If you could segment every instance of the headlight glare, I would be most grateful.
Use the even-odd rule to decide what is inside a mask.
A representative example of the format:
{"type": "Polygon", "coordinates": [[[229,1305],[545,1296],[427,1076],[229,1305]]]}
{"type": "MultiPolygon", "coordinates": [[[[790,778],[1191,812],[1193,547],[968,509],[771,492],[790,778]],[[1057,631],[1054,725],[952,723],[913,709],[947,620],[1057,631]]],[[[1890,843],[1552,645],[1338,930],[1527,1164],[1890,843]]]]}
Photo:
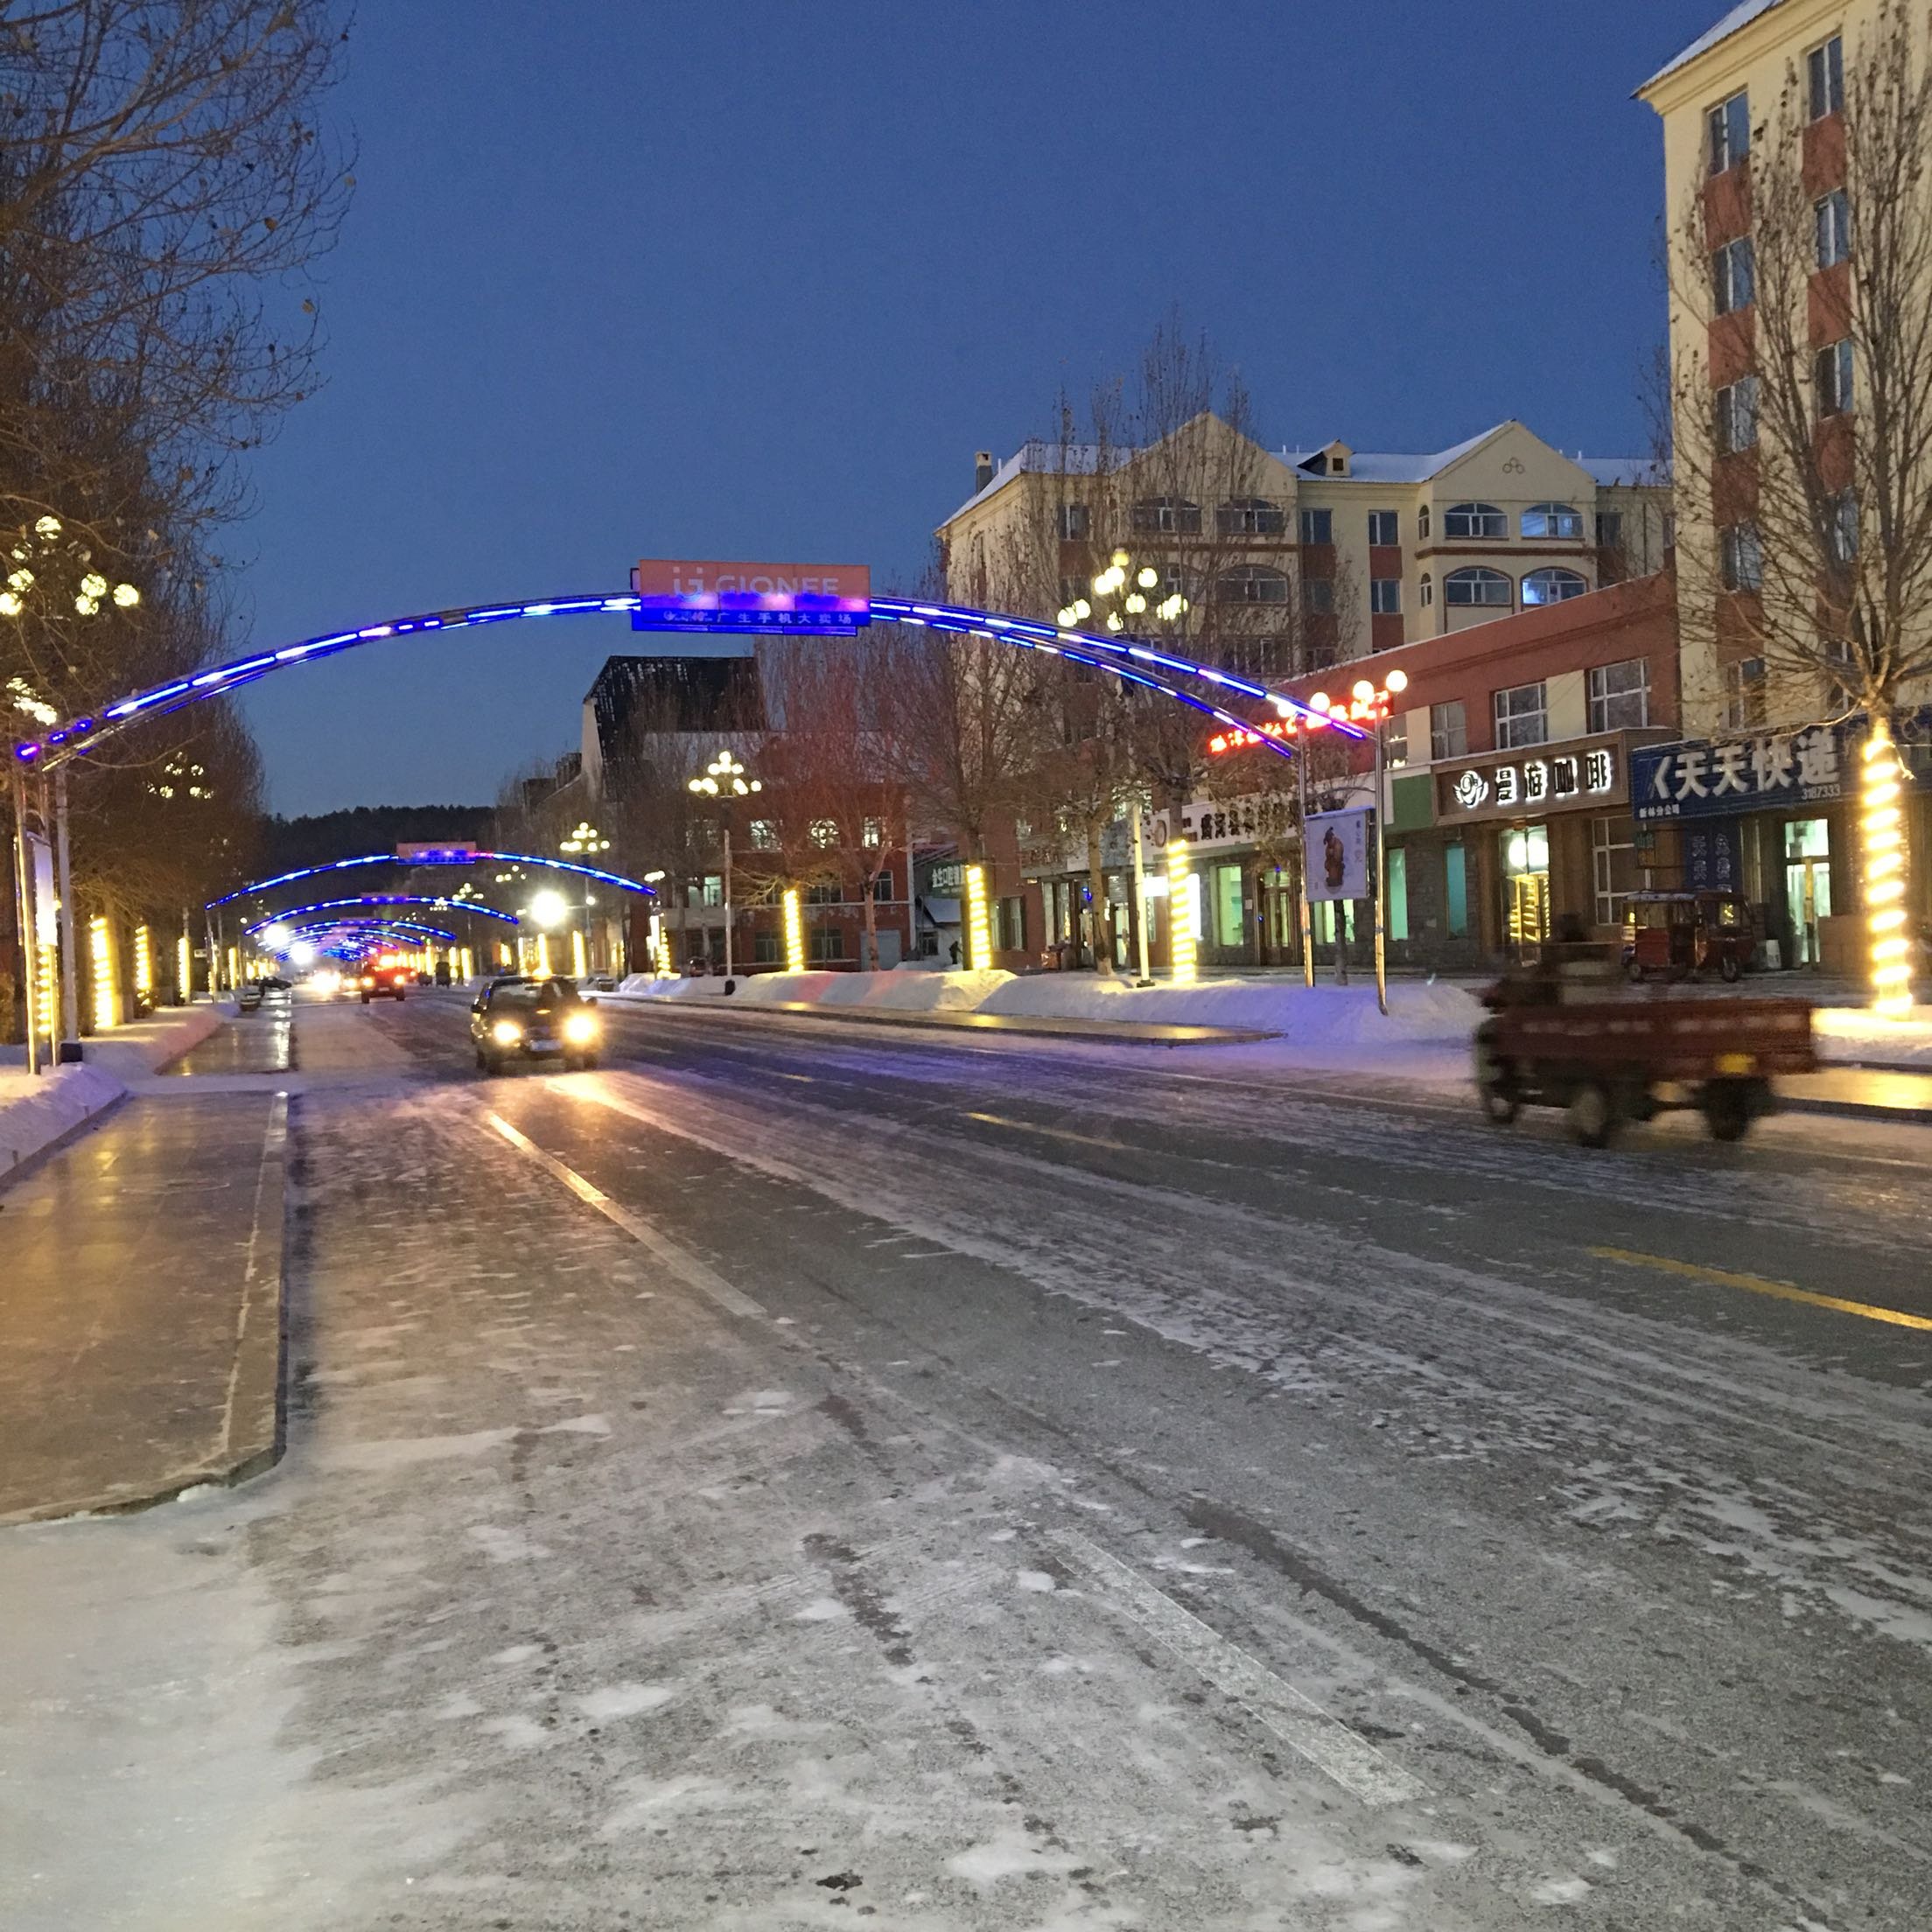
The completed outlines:
{"type": "Polygon", "coordinates": [[[564,1026],[564,1036],[570,1044],[584,1044],[595,1038],[596,1024],[594,1017],[587,1012],[578,1012],[568,1016],[564,1026]]]}
{"type": "Polygon", "coordinates": [[[508,1046],[517,1043],[522,1037],[522,1029],[516,1022],[507,1019],[498,1019],[491,1028],[493,1039],[500,1044],[508,1046]]]}

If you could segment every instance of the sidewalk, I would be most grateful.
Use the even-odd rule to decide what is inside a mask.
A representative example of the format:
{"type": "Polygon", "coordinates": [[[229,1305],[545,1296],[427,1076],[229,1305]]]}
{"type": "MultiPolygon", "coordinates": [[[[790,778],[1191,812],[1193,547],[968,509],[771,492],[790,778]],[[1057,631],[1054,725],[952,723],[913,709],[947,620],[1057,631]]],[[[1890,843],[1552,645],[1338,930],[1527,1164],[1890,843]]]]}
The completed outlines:
{"type": "Polygon", "coordinates": [[[220,1029],[226,1009],[204,1002],[189,1007],[164,1010],[144,1020],[85,1041],[86,1060],[30,1075],[25,1069],[24,1047],[0,1047],[0,1185],[18,1168],[126,1096],[130,1082],[150,1074],[220,1029]]]}
{"type": "Polygon", "coordinates": [[[186,1082],[180,1098],[134,1097],[110,1119],[0,1191],[0,1523],[142,1506],[202,1482],[238,1480],[273,1463],[281,1446],[284,1158],[288,1101],[278,1094],[197,1096],[186,1082]]]}

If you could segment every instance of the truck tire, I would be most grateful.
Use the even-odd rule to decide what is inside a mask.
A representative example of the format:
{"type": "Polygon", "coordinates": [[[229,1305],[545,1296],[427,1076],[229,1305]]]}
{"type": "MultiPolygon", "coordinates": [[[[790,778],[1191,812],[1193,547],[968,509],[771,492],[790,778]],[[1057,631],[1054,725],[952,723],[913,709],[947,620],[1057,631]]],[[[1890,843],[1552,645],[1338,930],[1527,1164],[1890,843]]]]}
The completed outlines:
{"type": "Polygon", "coordinates": [[[1572,1091],[1566,1113],[1571,1132],[1579,1144],[1599,1149],[1610,1144],[1620,1121],[1615,1100],[1609,1088],[1600,1081],[1588,1078],[1579,1082],[1572,1091]]]}
{"type": "Polygon", "coordinates": [[[1703,1110],[1713,1140],[1729,1143],[1741,1140],[1748,1130],[1753,1112],[1751,1086],[1747,1081],[1737,1079],[1721,1079],[1707,1082],[1703,1093],[1703,1110]]]}
{"type": "Polygon", "coordinates": [[[1474,1075],[1480,1105],[1487,1118],[1495,1125],[1508,1125],[1516,1120],[1521,1105],[1511,1064],[1496,1054],[1493,1042],[1479,1032],[1474,1050],[1474,1075]]]}

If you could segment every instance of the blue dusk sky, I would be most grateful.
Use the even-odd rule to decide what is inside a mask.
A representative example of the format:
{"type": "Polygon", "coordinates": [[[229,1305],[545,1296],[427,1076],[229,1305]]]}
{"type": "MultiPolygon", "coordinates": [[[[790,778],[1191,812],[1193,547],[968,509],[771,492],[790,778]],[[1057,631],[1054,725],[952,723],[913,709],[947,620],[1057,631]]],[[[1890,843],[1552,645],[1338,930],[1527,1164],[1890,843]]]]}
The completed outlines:
{"type": "MultiPolygon", "coordinates": [[[[341,244],[319,267],[327,383],[251,464],[260,509],[228,550],[246,564],[240,647],[494,598],[622,588],[641,555],[867,562],[882,584],[918,570],[934,525],[970,494],[970,454],[1048,430],[1054,395],[1125,369],[1173,305],[1242,373],[1265,440],[1431,451],[1514,416],[1559,446],[1612,455],[1648,450],[1638,370],[1662,334],[1660,129],[1631,90],[1717,18],[1724,0],[1648,0],[1606,10],[1508,0],[1452,8],[1408,1],[985,1],[939,8],[904,0],[364,0],[333,112],[359,144],[358,188],[341,244]]],[[[514,766],[577,743],[581,696],[605,655],[636,648],[623,620],[566,618],[447,641],[387,643],[268,680],[247,696],[277,811],[487,798],[514,766]]]]}

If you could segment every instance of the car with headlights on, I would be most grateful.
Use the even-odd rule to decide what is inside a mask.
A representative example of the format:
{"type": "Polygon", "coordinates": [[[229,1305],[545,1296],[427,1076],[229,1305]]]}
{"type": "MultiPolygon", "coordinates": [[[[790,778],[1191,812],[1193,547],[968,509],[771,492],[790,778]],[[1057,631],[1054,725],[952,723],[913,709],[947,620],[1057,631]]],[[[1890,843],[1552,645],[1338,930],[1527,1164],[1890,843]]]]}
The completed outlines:
{"type": "Polygon", "coordinates": [[[357,983],[360,1003],[367,1005],[375,998],[391,998],[400,1003],[405,998],[405,988],[414,978],[413,970],[391,962],[378,962],[366,967],[358,976],[357,983]]]}
{"type": "Polygon", "coordinates": [[[567,978],[500,977],[472,1004],[471,1033],[480,1070],[500,1074],[511,1060],[555,1061],[568,1068],[591,1068],[597,1065],[602,1030],[593,1001],[584,998],[567,978]]]}

